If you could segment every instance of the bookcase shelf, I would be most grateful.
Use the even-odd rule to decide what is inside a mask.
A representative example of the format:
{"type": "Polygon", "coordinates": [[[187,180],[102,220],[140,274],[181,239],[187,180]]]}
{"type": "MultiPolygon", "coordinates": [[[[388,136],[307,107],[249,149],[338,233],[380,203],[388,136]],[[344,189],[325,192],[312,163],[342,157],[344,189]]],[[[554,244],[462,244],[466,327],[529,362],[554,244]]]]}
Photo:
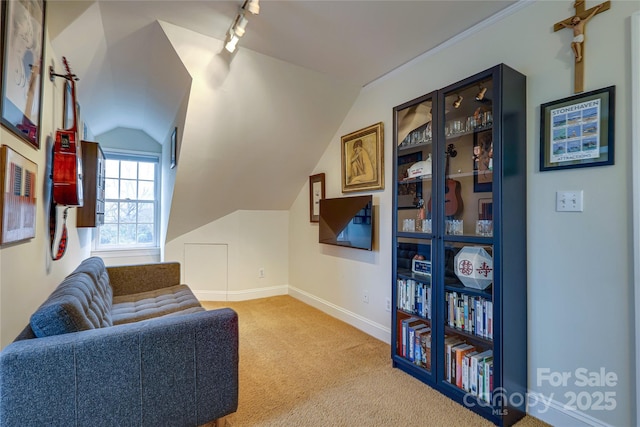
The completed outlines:
{"type": "Polygon", "coordinates": [[[392,364],[499,426],[510,426],[524,416],[527,389],[526,176],[526,78],[503,63],[461,81],[394,107],[394,162],[392,321],[392,364]],[[411,165],[429,158],[432,162],[432,174],[408,179],[411,165]],[[415,266],[422,264],[432,275],[417,274],[415,266]],[[502,392],[499,400],[491,393],[498,389],[502,392]]]}

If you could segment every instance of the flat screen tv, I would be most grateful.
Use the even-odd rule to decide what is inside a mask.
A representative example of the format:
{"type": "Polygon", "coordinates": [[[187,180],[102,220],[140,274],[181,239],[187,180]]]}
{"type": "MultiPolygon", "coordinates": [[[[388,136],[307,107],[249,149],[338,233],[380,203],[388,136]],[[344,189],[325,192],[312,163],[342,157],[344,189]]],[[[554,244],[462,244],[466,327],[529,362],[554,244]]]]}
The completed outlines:
{"type": "Polygon", "coordinates": [[[319,217],[319,242],[321,243],[367,250],[372,250],[373,238],[373,216],[372,195],[361,196],[321,199],[319,217]]]}

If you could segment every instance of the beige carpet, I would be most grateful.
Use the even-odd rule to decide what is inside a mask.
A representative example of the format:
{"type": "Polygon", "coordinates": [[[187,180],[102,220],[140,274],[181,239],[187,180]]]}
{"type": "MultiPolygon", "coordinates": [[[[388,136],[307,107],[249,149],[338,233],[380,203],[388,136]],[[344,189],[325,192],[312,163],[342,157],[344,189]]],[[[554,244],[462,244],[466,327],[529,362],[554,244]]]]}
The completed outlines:
{"type": "MultiPolygon", "coordinates": [[[[238,312],[240,329],[240,387],[238,411],[226,418],[226,427],[257,426],[349,426],[402,426],[406,427],[445,426],[491,426],[491,423],[403,372],[391,367],[390,346],[289,296],[280,296],[241,302],[203,302],[205,308],[231,307],[238,312]]],[[[547,425],[536,419],[528,416],[517,424],[518,427],[534,427],[547,425]]]]}

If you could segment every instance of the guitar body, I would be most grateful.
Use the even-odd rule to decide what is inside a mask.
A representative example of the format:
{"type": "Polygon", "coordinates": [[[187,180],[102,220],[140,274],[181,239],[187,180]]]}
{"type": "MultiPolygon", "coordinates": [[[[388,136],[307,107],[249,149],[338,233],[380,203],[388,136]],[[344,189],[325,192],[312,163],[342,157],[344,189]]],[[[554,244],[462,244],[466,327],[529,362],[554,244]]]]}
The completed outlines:
{"type": "Polygon", "coordinates": [[[460,182],[452,179],[446,179],[444,200],[445,206],[445,216],[453,216],[459,214],[463,208],[463,202],[461,196],[461,186],[460,182]]]}
{"type": "Polygon", "coordinates": [[[56,131],[56,136],[53,151],[52,179],[53,181],[53,199],[56,204],[71,206],[83,206],[82,166],[81,145],[77,133],[77,121],[75,85],[75,77],[71,72],[67,60],[63,56],[63,62],[67,70],[67,74],[66,78],[71,82],[73,109],[73,124],[71,128],[56,131]]]}
{"type": "MultiPolygon", "coordinates": [[[[455,157],[457,153],[451,143],[447,148],[446,154],[445,179],[445,192],[444,196],[445,216],[454,216],[459,214],[463,208],[463,201],[461,195],[461,182],[448,178],[449,172],[449,157],[455,157]]],[[[427,206],[428,211],[431,212],[432,208],[432,202],[430,197],[427,206]]]]}
{"type": "Polygon", "coordinates": [[[53,198],[56,204],[71,206],[83,206],[82,166],[80,148],[80,141],[77,140],[77,133],[73,130],[57,130],[54,146],[53,163],[53,198]]]}

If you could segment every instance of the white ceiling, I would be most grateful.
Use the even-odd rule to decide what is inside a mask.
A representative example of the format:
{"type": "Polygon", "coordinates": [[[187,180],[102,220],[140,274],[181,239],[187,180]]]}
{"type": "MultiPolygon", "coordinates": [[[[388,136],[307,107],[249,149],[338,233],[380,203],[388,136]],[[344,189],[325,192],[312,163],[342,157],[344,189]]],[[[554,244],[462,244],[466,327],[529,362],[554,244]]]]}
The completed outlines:
{"type": "MultiPolygon", "coordinates": [[[[517,2],[496,0],[392,1],[261,0],[260,15],[250,15],[246,33],[233,56],[222,49],[225,36],[243,1],[123,1],[119,0],[77,1],[49,0],[47,4],[49,36],[56,54],[67,57],[79,78],[78,95],[83,117],[96,135],[120,127],[140,129],[161,143],[166,142],[175,122],[183,121],[182,148],[179,168],[190,169],[190,174],[177,173],[169,239],[238,209],[288,209],[339,126],[360,88],[517,2]],[[216,158],[226,152],[231,157],[221,161],[220,167],[241,156],[243,163],[253,165],[264,184],[259,190],[268,193],[250,206],[240,200],[235,203],[227,190],[211,194],[212,202],[195,197],[193,185],[205,186],[210,194],[212,183],[230,177],[225,167],[214,168],[202,162],[212,140],[216,140],[216,158]],[[230,126],[230,109],[236,108],[253,109],[255,136],[242,125],[230,126]],[[282,160],[284,152],[295,156],[297,168],[267,167],[267,160],[282,160]],[[256,140],[271,134],[262,150],[249,150],[237,144],[239,139],[256,140]],[[278,111],[273,108],[273,93],[262,93],[262,98],[255,96],[261,84],[279,88],[276,103],[284,106],[278,111]],[[299,105],[307,101],[304,86],[319,94],[310,106],[299,105]],[[306,135],[319,136],[307,146],[299,141],[306,135]],[[255,79],[255,85],[242,84],[242,78],[248,75],[255,79]],[[223,72],[211,70],[213,63],[223,63],[223,72]],[[208,79],[204,90],[197,89],[200,79],[208,79]],[[300,123],[283,133],[283,124],[300,123]],[[295,108],[286,108],[287,100],[295,102],[295,108]],[[227,207],[221,208],[218,200],[225,200],[227,207]],[[197,183],[186,175],[198,175],[197,183]],[[256,67],[260,67],[260,75],[253,76],[256,67]]],[[[254,194],[255,181],[238,176],[232,194],[254,194]]]]}

